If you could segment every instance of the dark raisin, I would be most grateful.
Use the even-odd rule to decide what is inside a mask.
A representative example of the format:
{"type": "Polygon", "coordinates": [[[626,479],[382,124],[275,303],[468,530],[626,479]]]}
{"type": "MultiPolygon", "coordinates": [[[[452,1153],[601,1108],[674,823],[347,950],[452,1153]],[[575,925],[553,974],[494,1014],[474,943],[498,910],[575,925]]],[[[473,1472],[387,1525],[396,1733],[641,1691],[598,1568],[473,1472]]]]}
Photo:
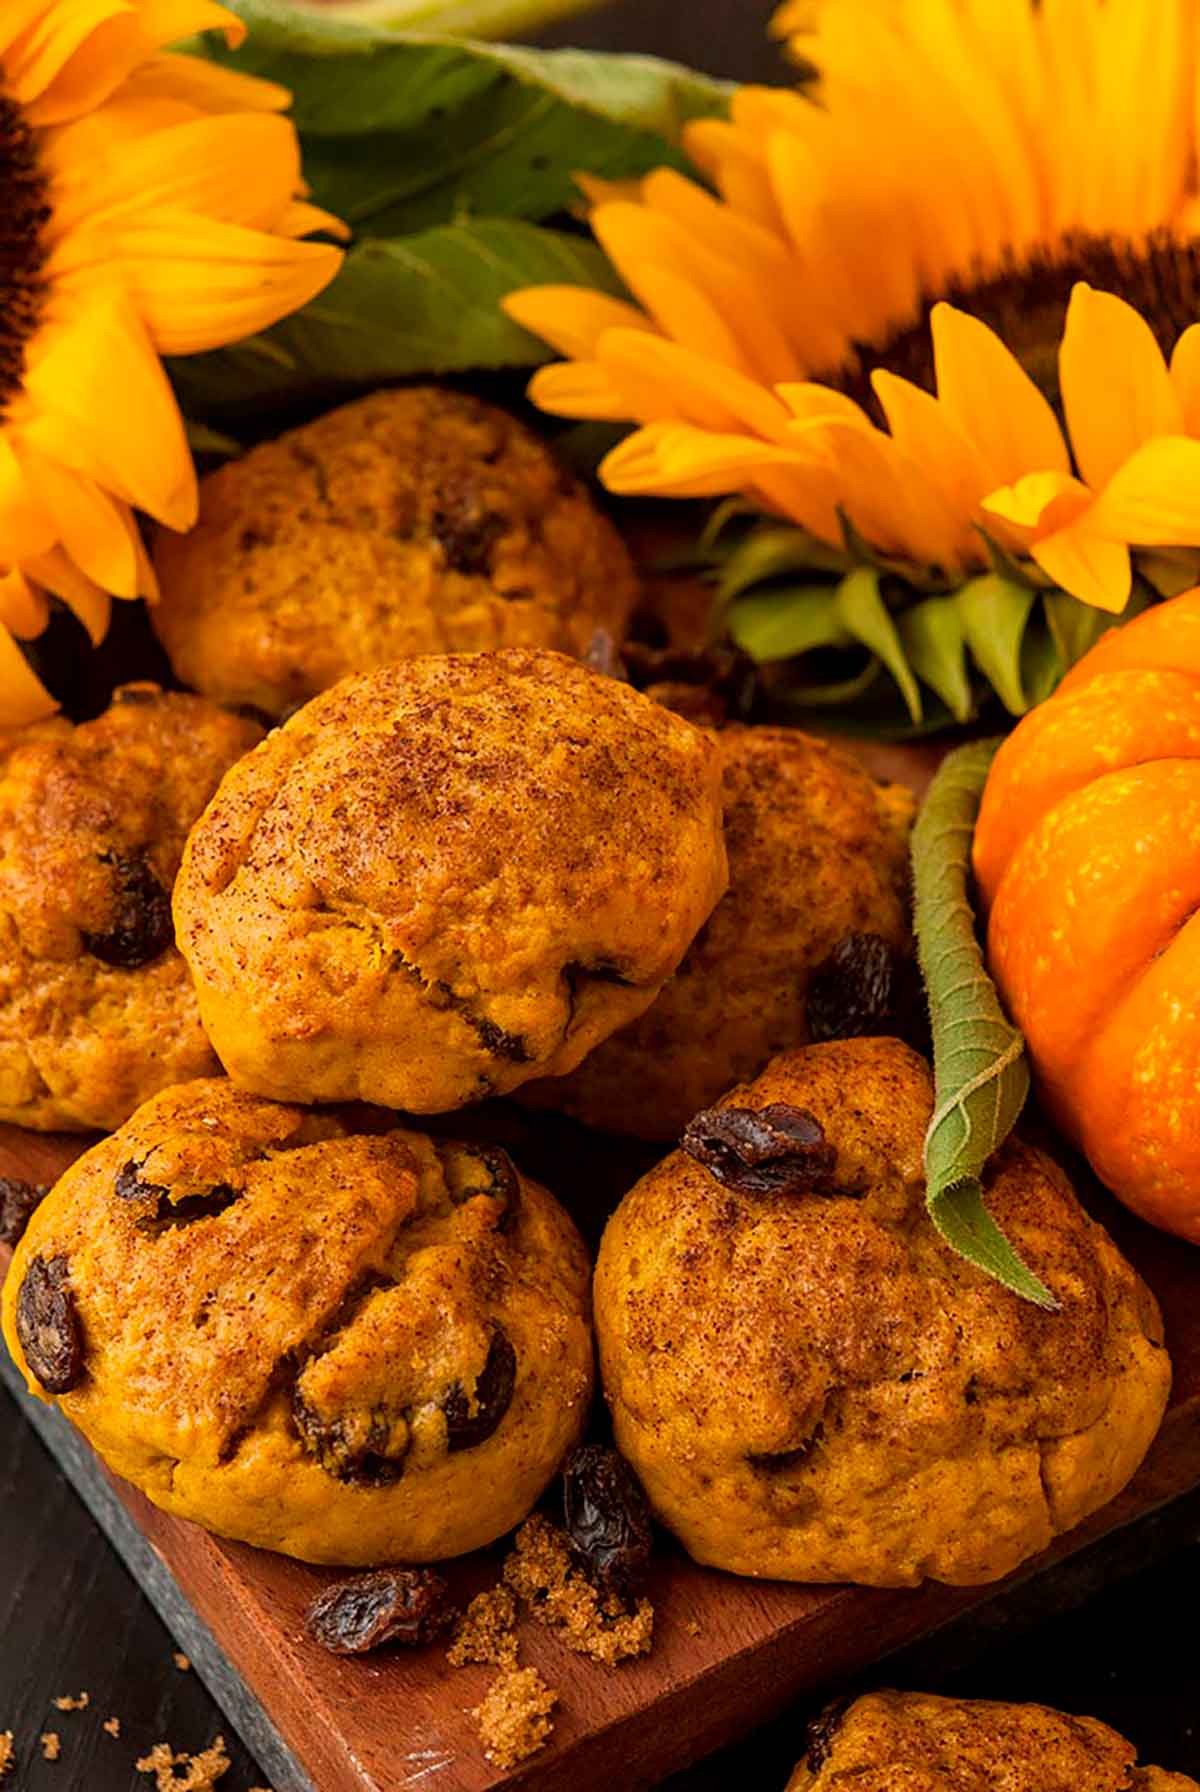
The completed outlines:
{"type": "Polygon", "coordinates": [[[35,1185],[16,1179],[0,1177],[0,1243],[15,1246],[22,1236],[32,1214],[48,1190],[46,1185],[35,1185]]]}
{"type": "Polygon", "coordinates": [[[819,1772],[830,1756],[836,1736],[853,1701],[850,1697],[841,1697],[828,1704],[808,1726],[806,1738],[806,1763],[811,1772],[819,1772]]]}
{"type": "Polygon", "coordinates": [[[467,576],[485,576],[491,571],[492,553],[496,542],[506,529],[506,520],[487,509],[478,492],[467,482],[460,489],[444,494],[432,517],[432,533],[442,547],[447,567],[467,576]]]}
{"type": "Polygon", "coordinates": [[[623,651],[629,679],[635,687],[655,697],[666,706],[716,726],[727,720],[752,721],[762,712],[763,700],[760,671],[754,661],[732,645],[720,644],[697,650],[647,645],[639,641],[627,641],[623,651]]]}
{"type": "Polygon", "coordinates": [[[325,1472],[345,1483],[374,1487],[391,1486],[403,1476],[408,1445],[401,1454],[388,1453],[395,1448],[392,1442],[393,1419],[385,1412],[351,1413],[337,1419],[326,1419],[304,1400],[297,1388],[292,1391],[292,1414],[304,1444],[325,1472]]]}
{"type": "Polygon", "coordinates": [[[928,1017],[919,973],[911,956],[901,952],[881,936],[866,932],[847,935],[811,976],[806,997],[806,1015],[809,1037],[814,1043],[868,1036],[892,1036],[901,1038],[928,1052],[928,1017]]]}
{"type": "Polygon", "coordinates": [[[519,1198],[519,1178],[512,1161],[504,1150],[498,1147],[455,1143],[442,1146],[439,1151],[447,1190],[455,1207],[482,1194],[498,1202],[506,1212],[519,1198]]]}
{"type": "Polygon", "coordinates": [[[432,1642],[448,1628],[454,1616],[445,1580],[430,1568],[380,1570],[333,1584],[316,1597],[308,1609],[306,1627],[310,1636],[333,1654],[360,1654],[391,1643],[415,1647],[432,1642]]]}
{"type": "Polygon", "coordinates": [[[63,1255],[47,1259],[39,1256],[32,1259],[21,1284],[16,1305],[16,1331],[30,1369],[48,1393],[63,1395],[78,1385],[83,1373],[83,1344],[80,1322],[68,1280],[68,1261],[63,1255]]]}
{"type": "Polygon", "coordinates": [[[510,1406],[515,1386],[517,1367],[516,1352],[500,1325],[494,1325],[485,1363],[476,1380],[474,1392],[474,1410],[461,1384],[455,1383],[449,1390],[442,1403],[446,1423],[448,1448],[451,1452],[477,1446],[490,1438],[500,1425],[510,1406]]]}
{"type": "Polygon", "coordinates": [[[636,1475],[616,1449],[591,1444],[578,1447],[568,1458],[563,1471],[564,1524],[574,1558],[600,1592],[628,1601],[640,1588],[650,1558],[653,1536],[648,1502],[636,1475]]]}
{"type": "Polygon", "coordinates": [[[158,686],[147,684],[133,684],[120,687],[114,691],[112,701],[114,705],[130,706],[147,705],[158,702],[163,694],[158,686]]]}
{"type": "Polygon", "coordinates": [[[594,631],[582,662],[592,670],[602,675],[621,681],[628,682],[628,672],[616,641],[608,630],[598,627],[594,631]]]}
{"type": "Polygon", "coordinates": [[[132,1160],[123,1166],[115,1178],[114,1191],[121,1200],[136,1203],[135,1222],[140,1227],[156,1230],[187,1224],[199,1219],[219,1215],[239,1199],[236,1191],[226,1184],[218,1184],[209,1190],[179,1197],[173,1200],[167,1187],[141,1179],[141,1164],[132,1160]]]}
{"type": "Polygon", "coordinates": [[[810,1112],[784,1103],[773,1103],[759,1110],[741,1107],[705,1110],[690,1122],[681,1139],[682,1149],[708,1170],[720,1184],[740,1193],[758,1194],[830,1193],[836,1162],[836,1150],[826,1140],[819,1122],[810,1112]]]}
{"type": "Polygon", "coordinates": [[[125,852],[104,852],[100,860],[113,869],[113,900],[111,925],[100,933],[82,932],[85,950],[105,964],[118,969],[136,969],[158,958],[174,941],[171,900],[150,865],[144,848],[125,852]]]}

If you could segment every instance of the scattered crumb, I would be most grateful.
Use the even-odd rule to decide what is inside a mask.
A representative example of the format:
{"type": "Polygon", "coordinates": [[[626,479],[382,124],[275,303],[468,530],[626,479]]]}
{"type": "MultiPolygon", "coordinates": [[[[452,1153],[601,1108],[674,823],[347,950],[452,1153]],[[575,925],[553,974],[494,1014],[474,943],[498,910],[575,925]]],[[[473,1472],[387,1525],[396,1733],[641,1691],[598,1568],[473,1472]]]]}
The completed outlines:
{"type": "Polygon", "coordinates": [[[135,1762],[138,1773],[155,1775],[156,1792],[211,1792],[230,1766],[223,1737],[218,1736],[210,1748],[195,1756],[173,1752],[167,1742],[160,1742],[145,1756],[135,1762]]]}
{"type": "Polygon", "coordinates": [[[173,1654],[173,1661],[176,1668],[183,1673],[190,1671],[192,1665],[189,1657],[181,1651],[175,1651],[173,1654]]]}
{"type": "Polygon", "coordinates": [[[89,1692],[83,1691],[76,1697],[65,1695],[57,1697],[53,1700],[54,1706],[60,1711],[66,1712],[86,1709],[90,1701],[89,1692]]]}
{"type": "Polygon", "coordinates": [[[0,1731],[0,1780],[4,1779],[15,1763],[15,1755],[13,1745],[13,1734],[11,1730],[0,1731]]]}
{"type": "Polygon", "coordinates": [[[652,1643],[654,1613],[649,1600],[640,1600],[632,1614],[616,1596],[602,1597],[581,1571],[573,1566],[566,1537],[558,1527],[536,1513],[517,1530],[513,1549],[503,1565],[503,1580],[529,1608],[534,1617],[551,1628],[568,1647],[609,1667],[624,1659],[648,1653],[652,1643]]]}
{"type": "Polygon", "coordinates": [[[454,1637],[447,1651],[447,1659],[451,1665],[459,1667],[474,1663],[484,1663],[509,1668],[516,1667],[518,1650],[516,1627],[517,1608],[514,1594],[505,1585],[499,1585],[474,1597],[459,1621],[454,1637]]]}
{"type": "Polygon", "coordinates": [[[40,1737],[40,1742],[43,1758],[51,1762],[58,1760],[61,1750],[61,1741],[57,1732],[45,1732],[40,1737]]]}
{"type": "Polygon", "coordinates": [[[112,1716],[103,1722],[102,1728],[106,1733],[115,1738],[119,1737],[120,1733],[120,1720],[117,1716],[112,1716]]]}
{"type": "Polygon", "coordinates": [[[698,1621],[694,1619],[686,1619],[683,1626],[689,1635],[694,1637],[698,1637],[702,1635],[702,1628],[698,1621]]]}
{"type": "Polygon", "coordinates": [[[484,1752],[488,1760],[505,1769],[511,1768],[541,1748],[551,1736],[553,1724],[550,1714],[559,1699],[557,1693],[547,1686],[536,1668],[505,1667],[491,1684],[481,1704],[471,1712],[477,1720],[484,1752]]]}

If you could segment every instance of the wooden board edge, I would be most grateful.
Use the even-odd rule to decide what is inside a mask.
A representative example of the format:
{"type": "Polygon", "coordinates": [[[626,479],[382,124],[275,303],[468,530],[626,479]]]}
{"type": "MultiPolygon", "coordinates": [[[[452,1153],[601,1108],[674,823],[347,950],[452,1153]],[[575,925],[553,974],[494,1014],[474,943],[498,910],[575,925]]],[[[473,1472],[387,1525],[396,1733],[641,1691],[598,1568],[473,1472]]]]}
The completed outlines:
{"type": "Polygon", "coordinates": [[[113,1488],[89,1445],[56,1410],[31,1397],[7,1352],[0,1348],[0,1378],[30,1425],[191,1662],[198,1676],[278,1792],[320,1792],[243,1676],[232,1665],[209,1629],[182,1591],[164,1556],[149,1542],[113,1488]]]}

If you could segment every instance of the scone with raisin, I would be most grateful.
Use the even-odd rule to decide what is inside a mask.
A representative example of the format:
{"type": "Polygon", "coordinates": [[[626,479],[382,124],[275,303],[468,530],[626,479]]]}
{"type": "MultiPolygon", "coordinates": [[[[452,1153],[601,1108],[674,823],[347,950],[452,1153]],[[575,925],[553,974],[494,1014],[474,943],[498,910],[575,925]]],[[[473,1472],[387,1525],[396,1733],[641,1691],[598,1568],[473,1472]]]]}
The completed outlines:
{"type": "Polygon", "coordinates": [[[315,1562],[350,1565],[443,1559],[484,1545],[523,1519],[582,1430],[593,1380],[587,1257],[573,1226],[549,1193],[520,1177],[503,1151],[438,1142],[411,1130],[364,1131],[369,1117],[286,1108],[237,1091],[226,1080],[203,1080],[162,1092],[68,1170],[33,1215],[4,1287],[4,1336],[33,1393],[54,1400],[109,1464],[165,1509],[228,1536],[315,1562]]]}
{"type": "Polygon", "coordinates": [[[638,1019],[600,1045],[569,1077],[535,1084],[522,1093],[538,1105],[558,1108],[595,1127],[652,1140],[678,1139],[688,1120],[783,1049],[837,1033],[896,1031],[903,1009],[919,1005],[908,912],[908,840],[916,799],[901,785],[880,785],[839,749],[792,729],[729,726],[716,735],[722,762],[729,889],[656,1002],[638,1019]]]}
{"type": "Polygon", "coordinates": [[[217,787],[223,772],[260,740],[262,729],[196,696],[163,693],[149,684],[119,689],[105,715],[77,727],[60,718],[0,736],[0,1119],[40,1130],[110,1129],[121,1124],[141,1101],[170,1083],[219,1069],[202,1027],[187,968],[174,945],[170,897],[187,832],[217,787]]]}
{"type": "Polygon", "coordinates": [[[419,658],[348,679],[309,704],[232,771],[190,838],[176,891],[175,918],[210,1037],[229,1074],[246,1087],[286,1101],[365,1100],[412,1112],[440,1112],[572,1067],[601,1039],[649,1006],[726,888],[719,761],[711,738],[625,686],[560,655],[509,650],[493,654],[419,658]]]}
{"type": "Polygon", "coordinates": [[[150,615],[181,680],[224,703],[254,705],[272,717],[281,716],[347,675],[414,655],[522,646],[584,654],[597,628],[620,640],[637,596],[637,579],[623,542],[583,488],[531,431],[501,410],[460,392],[428,386],[376,392],[257,447],[201,481],[199,524],[185,536],[161,532],[154,555],[162,595],[150,615]]]}
{"type": "Polygon", "coordinates": [[[750,1576],[902,1587],[930,1578],[969,1586],[1002,1577],[1117,1495],[1142,1461],[1165,1411],[1171,1374],[1155,1300],[1046,1155],[1014,1139],[995,1155],[984,1177],[990,1213],[1061,1304],[1053,1313],[1029,1305],[954,1253],[936,1232],[926,1209],[921,1150],[933,1103],[926,1062],[894,1038],[817,1044],[783,1056],[690,1124],[683,1145],[630,1190],[607,1227],[598,1261],[594,1296],[602,1374],[620,1448],[636,1469],[658,1514],[698,1561],[750,1576]]]}
{"type": "Polygon", "coordinates": [[[788,1783],[787,1792],[921,1792],[1200,1792],[1194,1779],[1135,1764],[1137,1750],[1106,1725],[1093,1718],[1071,1716],[1040,1705],[959,1700],[923,1694],[882,1691],[859,1698],[845,1710],[834,1705],[810,1727],[806,1752],[788,1783]]]}

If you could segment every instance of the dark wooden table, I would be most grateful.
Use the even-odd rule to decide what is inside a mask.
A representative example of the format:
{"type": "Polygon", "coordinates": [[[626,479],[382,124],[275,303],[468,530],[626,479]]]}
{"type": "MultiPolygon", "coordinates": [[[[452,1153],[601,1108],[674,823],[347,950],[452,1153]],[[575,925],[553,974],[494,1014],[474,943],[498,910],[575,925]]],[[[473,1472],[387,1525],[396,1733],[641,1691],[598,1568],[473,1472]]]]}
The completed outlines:
{"type": "MultiPolygon", "coordinates": [[[[10,1784],[24,1792],[145,1792],[150,1783],[133,1764],[159,1740],[195,1752],[223,1732],[233,1763],[221,1792],[243,1792],[265,1781],[193,1674],[175,1666],[171,1637],[0,1388],[0,1730],[11,1729],[27,1743],[10,1784]],[[59,1734],[60,1757],[47,1762],[27,1742],[47,1730],[59,1734]],[[87,1710],[58,1712],[53,1699],[88,1692],[87,1710]],[[108,1716],[120,1718],[119,1738],[103,1732],[108,1716]]],[[[887,1664],[885,1677],[895,1683],[978,1696],[1038,1699],[1102,1716],[1138,1742],[1148,1758],[1200,1777],[1200,1717],[1189,1645],[1190,1617],[1200,1600],[1200,1500],[1198,1496],[1145,1525],[1050,1596],[1065,1609],[1051,1610],[1037,1600],[887,1664]]],[[[763,34],[772,7],[763,0],[619,0],[599,14],[557,29],[549,41],[650,50],[740,78],[778,78],[782,65],[763,34]]],[[[798,1750],[804,1713],[796,1713],[728,1753],[672,1781],[669,1792],[714,1792],[738,1782],[763,1792],[782,1786],[798,1750]]],[[[620,1763],[614,1762],[614,1789],[620,1786],[620,1763]]]]}

